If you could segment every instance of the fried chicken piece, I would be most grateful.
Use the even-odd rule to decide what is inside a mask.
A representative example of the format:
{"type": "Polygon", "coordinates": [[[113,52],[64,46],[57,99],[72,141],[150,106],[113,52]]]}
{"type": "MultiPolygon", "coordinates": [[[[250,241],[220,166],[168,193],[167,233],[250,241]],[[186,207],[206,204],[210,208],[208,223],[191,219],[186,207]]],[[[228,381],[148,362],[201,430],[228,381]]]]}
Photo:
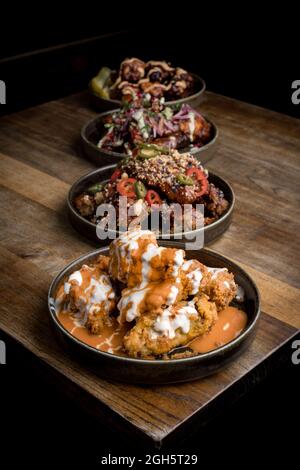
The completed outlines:
{"type": "Polygon", "coordinates": [[[166,307],[174,304],[187,297],[186,293],[183,290],[183,285],[181,284],[179,279],[170,278],[160,282],[154,282],[132,288],[125,288],[122,292],[121,298],[117,306],[120,313],[118,320],[120,324],[124,323],[125,321],[130,322],[143,315],[149,313],[161,313],[166,307]]]}
{"type": "Polygon", "coordinates": [[[217,319],[217,312],[215,304],[209,301],[204,294],[193,302],[182,302],[163,311],[161,315],[152,314],[141,316],[137,321],[136,325],[128,332],[124,338],[124,347],[130,357],[135,357],[146,358],[150,356],[159,356],[168,352],[175,348],[186,344],[196,337],[206,333],[217,319]]]}
{"type": "Polygon", "coordinates": [[[93,196],[82,193],[74,199],[74,203],[75,207],[78,211],[83,217],[87,217],[93,215],[95,210],[95,205],[93,196]]]}
{"type": "Polygon", "coordinates": [[[169,81],[174,73],[174,68],[170,66],[167,62],[163,61],[149,61],[146,65],[146,72],[147,78],[151,81],[149,82],[158,83],[165,83],[169,81]]]}
{"type": "Polygon", "coordinates": [[[139,88],[138,84],[129,83],[128,81],[123,81],[118,85],[118,89],[122,94],[122,102],[124,102],[131,103],[131,102],[136,100],[139,92],[139,88]]]}
{"type": "Polygon", "coordinates": [[[148,93],[152,96],[156,98],[159,98],[163,96],[165,92],[169,90],[171,85],[165,85],[161,83],[157,82],[152,82],[147,78],[139,81],[138,85],[145,94],[148,93]]]}
{"type": "Polygon", "coordinates": [[[106,309],[99,308],[99,309],[90,312],[86,321],[85,326],[89,331],[92,334],[100,334],[105,327],[106,326],[111,326],[112,324],[111,318],[107,313],[106,309]]]}
{"type": "Polygon", "coordinates": [[[154,69],[152,68],[157,68],[162,71],[169,74],[169,75],[173,74],[175,69],[171,66],[165,61],[161,61],[149,60],[146,65],[146,69],[147,75],[154,69]]]}
{"type": "Polygon", "coordinates": [[[207,289],[207,286],[211,279],[211,275],[207,267],[199,261],[194,259],[186,260],[183,264],[180,271],[180,278],[183,288],[183,298],[187,299],[186,298],[191,295],[196,296],[203,292],[207,289]]]}
{"type": "Polygon", "coordinates": [[[157,82],[161,83],[165,81],[169,76],[169,72],[164,70],[161,67],[155,66],[151,68],[150,69],[147,73],[147,78],[149,78],[150,82],[157,82]]]}
{"type": "Polygon", "coordinates": [[[188,91],[192,88],[194,84],[194,80],[191,74],[190,74],[186,71],[185,70],[180,68],[176,68],[175,73],[172,78],[172,80],[170,84],[171,86],[168,95],[168,99],[172,99],[182,97],[186,95],[188,91]]]}
{"type": "Polygon", "coordinates": [[[209,190],[207,195],[205,196],[206,204],[206,208],[213,216],[214,217],[222,215],[227,209],[229,205],[229,202],[225,199],[224,194],[219,188],[215,187],[215,185],[211,183],[209,186],[209,190]]]}
{"type": "Polygon", "coordinates": [[[133,82],[133,83],[137,82],[144,77],[146,64],[142,61],[140,59],[134,58],[128,58],[123,61],[120,66],[120,76],[123,81],[133,82]]]}
{"type": "Polygon", "coordinates": [[[105,324],[110,324],[110,315],[116,307],[116,296],[108,274],[107,275],[109,261],[108,257],[100,255],[94,263],[90,265],[83,265],[80,270],[73,272],[65,283],[60,287],[55,300],[61,305],[68,305],[68,309],[74,314],[74,318],[82,325],[86,326],[91,333],[96,334],[100,333],[105,324]]]}
{"type": "Polygon", "coordinates": [[[204,287],[203,291],[208,295],[211,301],[215,302],[218,310],[219,311],[227,307],[237,294],[237,286],[234,279],[234,275],[232,273],[228,272],[227,268],[208,268],[210,276],[207,283],[204,287]]]}
{"type": "Polygon", "coordinates": [[[184,80],[186,83],[188,88],[190,88],[192,87],[194,83],[194,79],[193,76],[184,69],[177,67],[175,70],[174,80],[184,80]]]}
{"type": "Polygon", "coordinates": [[[148,247],[155,249],[158,245],[156,239],[155,234],[149,230],[138,230],[127,231],[123,233],[110,244],[109,251],[110,260],[109,269],[110,276],[115,280],[117,280],[131,287],[138,285],[142,282],[142,268],[141,257],[148,247]]]}
{"type": "Polygon", "coordinates": [[[184,260],[184,251],[180,249],[163,247],[159,247],[154,233],[148,230],[143,230],[138,229],[125,232],[117,239],[112,242],[110,246],[110,260],[109,271],[112,278],[126,284],[129,289],[147,282],[156,282],[177,276],[180,267],[184,260]]]}
{"type": "Polygon", "coordinates": [[[104,272],[108,274],[109,270],[109,266],[110,258],[107,256],[103,255],[99,255],[96,259],[96,260],[93,264],[100,270],[98,271],[104,272]]]}

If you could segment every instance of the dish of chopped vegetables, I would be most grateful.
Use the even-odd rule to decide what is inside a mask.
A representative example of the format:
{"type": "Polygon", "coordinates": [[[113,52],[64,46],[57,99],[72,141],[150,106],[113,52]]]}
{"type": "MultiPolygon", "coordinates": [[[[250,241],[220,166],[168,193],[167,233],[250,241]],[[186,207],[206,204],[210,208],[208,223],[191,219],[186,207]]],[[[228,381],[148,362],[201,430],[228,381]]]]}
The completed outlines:
{"type": "Polygon", "coordinates": [[[148,100],[145,96],[142,100],[137,100],[129,104],[124,105],[121,109],[104,116],[99,130],[100,138],[97,145],[102,149],[130,155],[142,152],[146,153],[150,145],[162,147],[164,149],[186,149],[199,148],[205,145],[213,139],[214,135],[214,131],[211,124],[196,110],[187,104],[181,104],[170,106],[165,106],[163,100],[153,99],[148,100]]]}

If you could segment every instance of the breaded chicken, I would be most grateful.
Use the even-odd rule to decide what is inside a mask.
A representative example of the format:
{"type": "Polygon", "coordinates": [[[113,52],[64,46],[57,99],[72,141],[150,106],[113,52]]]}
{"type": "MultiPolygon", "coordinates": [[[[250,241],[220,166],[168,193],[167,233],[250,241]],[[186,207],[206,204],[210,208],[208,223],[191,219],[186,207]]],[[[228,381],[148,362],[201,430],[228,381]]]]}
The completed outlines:
{"type": "Polygon", "coordinates": [[[180,249],[163,247],[158,246],[155,235],[152,231],[136,229],[131,231],[125,232],[117,239],[112,242],[110,246],[110,260],[109,270],[111,277],[127,285],[128,288],[139,286],[147,282],[156,282],[171,278],[176,278],[180,268],[184,261],[184,251],[180,249]]]}
{"type": "Polygon", "coordinates": [[[148,313],[159,314],[167,307],[176,303],[183,299],[183,288],[179,279],[170,278],[160,282],[149,283],[145,285],[124,289],[122,292],[121,298],[117,306],[120,313],[118,320],[120,324],[124,323],[125,321],[130,322],[143,315],[148,313]]]}
{"type": "Polygon", "coordinates": [[[60,287],[55,300],[61,305],[67,305],[67,309],[71,311],[79,324],[86,326],[92,334],[99,334],[105,324],[110,325],[110,315],[116,307],[116,296],[108,274],[107,275],[109,261],[108,257],[100,255],[91,265],[83,265],[80,270],[75,271],[69,276],[67,281],[60,287]]]}
{"type": "Polygon", "coordinates": [[[175,348],[186,344],[194,338],[203,334],[209,330],[217,318],[217,312],[215,304],[209,301],[207,296],[203,295],[191,302],[182,302],[163,311],[161,315],[151,314],[141,316],[137,321],[136,325],[128,332],[124,338],[124,347],[129,356],[144,358],[163,355],[175,348]]]}
{"type": "Polygon", "coordinates": [[[194,259],[186,260],[182,265],[180,271],[180,280],[183,286],[183,298],[185,299],[189,296],[194,296],[199,294],[205,291],[207,285],[211,278],[208,268],[199,261],[194,259]]]}
{"type": "Polygon", "coordinates": [[[137,229],[123,233],[110,244],[109,251],[110,260],[109,267],[109,273],[112,278],[128,285],[128,287],[140,284],[141,280],[141,256],[146,252],[149,245],[154,248],[158,246],[155,235],[153,232],[146,230],[141,230],[137,229]]]}
{"type": "Polygon", "coordinates": [[[211,301],[215,302],[218,310],[219,311],[227,307],[237,294],[237,286],[234,279],[234,275],[225,268],[222,269],[208,268],[210,278],[204,289],[204,291],[209,297],[211,301]]]}
{"type": "Polygon", "coordinates": [[[111,303],[111,307],[108,312],[107,308],[103,308],[103,307],[90,311],[86,321],[85,326],[89,331],[90,333],[95,334],[100,334],[106,326],[110,326],[112,325],[112,321],[110,316],[110,312],[114,310],[115,306],[115,303],[111,303]]]}

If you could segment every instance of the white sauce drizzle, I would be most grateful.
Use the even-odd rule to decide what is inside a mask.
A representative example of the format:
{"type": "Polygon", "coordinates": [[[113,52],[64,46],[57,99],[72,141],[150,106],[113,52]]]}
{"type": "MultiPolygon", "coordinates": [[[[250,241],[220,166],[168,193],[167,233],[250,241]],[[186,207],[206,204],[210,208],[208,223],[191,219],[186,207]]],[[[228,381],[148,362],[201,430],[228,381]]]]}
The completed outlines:
{"type": "Polygon", "coordinates": [[[217,268],[207,267],[208,271],[212,274],[212,279],[216,279],[219,274],[219,273],[224,272],[228,272],[228,269],[226,268],[217,268]]]}
{"type": "Polygon", "coordinates": [[[193,112],[189,112],[188,114],[189,118],[189,137],[191,142],[193,142],[194,138],[195,124],[195,114],[193,112]]]}
{"type": "MultiPolygon", "coordinates": [[[[83,325],[87,322],[88,315],[102,308],[106,311],[108,311],[111,304],[111,300],[115,298],[115,296],[109,276],[103,273],[97,279],[92,276],[89,284],[84,291],[84,295],[79,296],[75,301],[78,312],[74,313],[75,320],[75,325],[78,327],[83,325]]],[[[64,292],[68,295],[73,285],[68,281],[76,281],[80,286],[82,283],[82,275],[80,271],[75,271],[64,285],[64,292]]]]}
{"type": "Polygon", "coordinates": [[[192,265],[194,264],[194,260],[192,259],[190,260],[185,261],[182,267],[183,270],[185,271],[189,270],[192,265]]]}
{"type": "Polygon", "coordinates": [[[178,250],[176,250],[174,258],[173,275],[175,277],[177,277],[180,269],[184,262],[184,251],[180,249],[178,250]]]}
{"type": "Polygon", "coordinates": [[[158,316],[153,326],[151,334],[151,339],[155,339],[160,336],[167,336],[170,340],[174,338],[176,334],[176,330],[180,328],[184,334],[188,333],[190,329],[190,316],[198,316],[198,313],[194,305],[193,300],[185,306],[180,308],[177,312],[173,312],[170,308],[164,310],[162,314],[158,316]]]}
{"type": "Polygon", "coordinates": [[[126,322],[130,322],[139,316],[139,305],[143,300],[148,290],[147,286],[142,288],[134,289],[130,290],[127,295],[124,295],[123,294],[117,306],[122,315],[122,311],[126,310],[126,322]]]}
{"type": "Polygon", "coordinates": [[[194,295],[197,294],[200,288],[202,277],[203,279],[203,276],[200,268],[198,268],[194,270],[187,274],[187,278],[191,281],[192,285],[192,289],[190,293],[190,295],[194,295]]]}
{"type": "Polygon", "coordinates": [[[82,283],[82,276],[80,271],[78,270],[71,274],[68,280],[68,282],[72,282],[70,281],[75,280],[78,284],[80,287],[82,283]]]}
{"type": "Polygon", "coordinates": [[[176,301],[178,295],[179,289],[174,285],[172,285],[170,289],[170,292],[167,298],[167,304],[169,305],[173,305],[176,301]]]}
{"type": "Polygon", "coordinates": [[[94,278],[91,278],[89,286],[85,290],[85,294],[90,295],[90,305],[100,304],[98,303],[104,302],[115,297],[109,277],[105,274],[101,274],[98,280],[94,278]]]}

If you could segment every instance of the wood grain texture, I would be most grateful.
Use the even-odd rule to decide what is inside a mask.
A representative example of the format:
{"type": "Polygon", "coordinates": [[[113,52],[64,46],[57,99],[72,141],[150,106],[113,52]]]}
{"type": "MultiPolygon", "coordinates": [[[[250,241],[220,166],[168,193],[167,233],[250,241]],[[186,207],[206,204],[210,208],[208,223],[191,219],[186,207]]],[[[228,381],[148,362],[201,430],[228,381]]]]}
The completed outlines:
{"type": "Polygon", "coordinates": [[[299,301],[299,273],[300,125],[298,120],[207,92],[201,110],[217,123],[220,131],[220,141],[216,155],[207,167],[225,178],[233,185],[237,200],[233,223],[224,236],[209,247],[231,258],[247,270],[257,283],[261,293],[263,314],[255,341],[246,353],[224,371],[206,379],[192,383],[160,387],[142,387],[107,382],[63,351],[50,333],[46,300],[50,281],[68,262],[93,249],[95,245],[77,234],[70,225],[66,213],[66,197],[70,184],[80,176],[92,170],[94,166],[80,155],[78,140],[80,129],[86,121],[96,115],[89,107],[86,94],[76,95],[2,118],[0,122],[0,161],[1,177],[0,192],[1,230],[0,234],[1,300],[0,331],[30,354],[31,360],[36,360],[42,370],[47,370],[64,389],[100,418],[129,433],[155,443],[167,442],[179,438],[187,429],[196,428],[220,401],[233,400],[234,396],[247,390],[253,373],[269,361],[271,368],[288,353],[286,346],[300,327],[299,301]]]}
{"type": "Polygon", "coordinates": [[[108,407],[119,417],[123,417],[125,429],[129,432],[132,424],[154,441],[160,443],[176,430],[186,426],[185,420],[202,411],[209,401],[216,399],[227,389],[243,378],[265,358],[275,352],[278,347],[295,335],[296,330],[288,325],[275,319],[268,315],[263,314],[257,336],[250,348],[234,363],[223,371],[209,378],[191,383],[154,387],[112,383],[100,378],[84,364],[80,363],[63,351],[49,332],[50,325],[48,320],[47,303],[47,290],[51,277],[48,273],[44,273],[28,258],[23,259],[2,248],[0,250],[2,279],[1,288],[2,310],[1,329],[16,340],[62,375],[72,381],[69,387],[79,387],[108,407]],[[16,296],[15,285],[22,291],[22,296],[16,296]]]}

